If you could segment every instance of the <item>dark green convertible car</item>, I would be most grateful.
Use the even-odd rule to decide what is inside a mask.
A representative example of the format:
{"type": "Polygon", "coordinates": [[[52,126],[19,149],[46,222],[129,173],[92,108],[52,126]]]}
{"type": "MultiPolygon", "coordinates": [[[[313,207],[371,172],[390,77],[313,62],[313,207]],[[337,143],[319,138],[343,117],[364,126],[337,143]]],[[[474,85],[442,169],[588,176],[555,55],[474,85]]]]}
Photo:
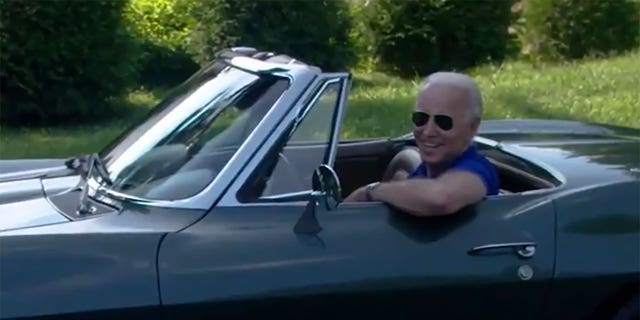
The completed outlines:
{"type": "Polygon", "coordinates": [[[638,319],[640,263],[640,132],[636,129],[563,121],[541,120],[484,120],[475,141],[477,148],[497,167],[501,184],[501,192],[448,217],[415,218],[383,203],[344,203],[340,200],[359,186],[379,180],[393,156],[416,143],[412,135],[374,139],[339,141],[350,83],[349,73],[329,73],[286,56],[239,47],[221,52],[218,58],[178,87],[144,119],[98,153],[65,160],[0,160],[0,319],[40,317],[66,319],[83,319],[129,317],[139,319],[323,318],[464,319],[638,319]]]}

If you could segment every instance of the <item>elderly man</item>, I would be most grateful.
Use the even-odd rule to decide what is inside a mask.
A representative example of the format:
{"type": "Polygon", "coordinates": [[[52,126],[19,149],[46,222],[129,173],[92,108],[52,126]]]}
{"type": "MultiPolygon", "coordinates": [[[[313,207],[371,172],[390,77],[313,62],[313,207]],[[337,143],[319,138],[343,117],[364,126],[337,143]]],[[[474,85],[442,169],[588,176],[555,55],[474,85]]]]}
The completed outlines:
{"type": "Polygon", "coordinates": [[[388,203],[410,214],[417,216],[435,216],[452,214],[464,207],[481,201],[485,196],[497,194],[499,190],[497,174],[491,163],[476,151],[473,141],[479,126],[482,114],[482,99],[478,88],[471,78],[463,74],[448,72],[438,72],[429,76],[420,87],[412,117],[414,126],[413,131],[418,149],[405,151],[392,160],[391,171],[386,173],[383,182],[369,184],[354,191],[344,201],[380,201],[388,203]],[[407,172],[400,178],[403,170],[407,172]]]}

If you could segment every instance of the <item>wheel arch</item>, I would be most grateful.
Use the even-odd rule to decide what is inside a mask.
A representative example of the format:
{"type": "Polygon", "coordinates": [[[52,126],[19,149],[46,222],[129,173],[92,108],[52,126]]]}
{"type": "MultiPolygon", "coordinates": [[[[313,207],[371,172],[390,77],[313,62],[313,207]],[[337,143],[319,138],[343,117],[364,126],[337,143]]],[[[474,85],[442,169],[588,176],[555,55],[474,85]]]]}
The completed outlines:
{"type": "MultiPolygon", "coordinates": [[[[640,295],[640,280],[633,280],[635,281],[630,281],[620,286],[611,292],[600,302],[589,316],[584,320],[590,320],[613,319],[618,310],[619,310],[629,303],[632,298],[637,295],[640,295]]],[[[636,278],[640,277],[638,274],[636,278]]]]}

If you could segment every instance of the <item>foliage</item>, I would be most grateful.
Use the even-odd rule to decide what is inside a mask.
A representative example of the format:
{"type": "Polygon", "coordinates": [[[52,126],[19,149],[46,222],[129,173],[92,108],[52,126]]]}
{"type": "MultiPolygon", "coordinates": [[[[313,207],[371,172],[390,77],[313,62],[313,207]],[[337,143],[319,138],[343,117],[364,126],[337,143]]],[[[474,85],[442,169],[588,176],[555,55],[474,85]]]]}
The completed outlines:
{"type": "Polygon", "coordinates": [[[349,43],[349,32],[351,25],[346,0],[310,0],[292,1],[270,0],[201,0],[196,2],[194,12],[195,23],[189,48],[195,55],[198,62],[202,64],[213,59],[215,53],[221,49],[233,46],[248,46],[263,50],[267,50],[290,55],[312,64],[317,65],[326,70],[343,70],[353,63],[353,51],[349,43]]]}
{"type": "Polygon", "coordinates": [[[125,4],[125,0],[83,1],[60,0],[56,1],[22,1],[0,0],[0,35],[0,89],[2,93],[0,121],[4,124],[22,125],[71,123],[113,114],[115,110],[108,103],[111,98],[120,94],[130,83],[136,71],[136,66],[131,64],[134,47],[130,38],[121,26],[121,11],[125,4]]]}
{"type": "Polygon", "coordinates": [[[193,23],[193,19],[190,14],[193,9],[194,2],[186,0],[130,0],[124,12],[125,19],[129,25],[129,29],[135,36],[145,39],[151,43],[171,49],[184,49],[190,32],[190,28],[193,23]]]}
{"type": "Polygon", "coordinates": [[[612,53],[627,51],[637,46],[640,38],[640,2],[633,0],[523,0],[524,8],[520,25],[523,53],[537,60],[566,58],[570,59],[581,58],[588,56],[600,56],[612,53]]]}
{"type": "MultiPolygon", "coordinates": [[[[517,118],[569,119],[629,126],[640,129],[640,111],[637,107],[640,51],[615,58],[574,62],[563,65],[549,65],[544,68],[535,68],[525,62],[508,62],[500,66],[486,66],[470,70],[482,90],[485,106],[484,117],[488,119],[517,118]]],[[[408,115],[414,102],[416,92],[419,81],[408,81],[380,73],[356,73],[341,137],[345,139],[382,136],[397,136],[412,130],[408,115]]],[[[32,129],[4,129],[0,137],[0,158],[51,157],[64,157],[98,151],[132,123],[134,117],[129,117],[118,122],[108,122],[93,126],[70,126],[62,128],[32,129]]],[[[162,92],[139,92],[127,96],[127,100],[140,115],[146,113],[147,106],[156,103],[162,92]]]]}
{"type": "Polygon", "coordinates": [[[374,71],[379,63],[376,54],[375,39],[375,35],[368,23],[370,19],[371,12],[370,8],[367,4],[369,0],[351,0],[349,3],[349,13],[351,17],[352,25],[349,36],[350,42],[354,52],[357,63],[355,67],[359,70],[368,71],[374,71]]]}
{"type": "MultiPolygon", "coordinates": [[[[622,56],[605,59],[594,59],[574,61],[561,64],[551,63],[544,63],[537,67],[522,61],[512,61],[497,65],[486,65],[468,70],[469,74],[475,79],[483,95],[485,119],[521,118],[562,119],[626,126],[640,129],[640,108],[638,108],[638,81],[640,73],[640,50],[622,56]]],[[[414,104],[420,79],[400,81],[387,75],[378,73],[364,75],[356,74],[344,125],[343,138],[351,138],[385,136],[396,136],[410,131],[411,127],[409,112],[414,104]]]]}
{"type": "Polygon", "coordinates": [[[511,0],[479,1],[451,0],[409,0],[405,1],[383,0],[372,0],[366,16],[370,27],[375,35],[375,44],[377,53],[384,68],[404,76],[424,75],[439,69],[460,69],[467,68],[488,60],[502,60],[506,55],[508,36],[508,27],[511,21],[511,0]]]}
{"type": "Polygon", "coordinates": [[[131,0],[123,13],[130,33],[137,38],[142,50],[139,57],[141,66],[140,75],[141,83],[148,86],[171,86],[181,82],[198,69],[198,65],[186,51],[192,26],[194,22],[192,15],[194,2],[189,0],[131,0]]]}

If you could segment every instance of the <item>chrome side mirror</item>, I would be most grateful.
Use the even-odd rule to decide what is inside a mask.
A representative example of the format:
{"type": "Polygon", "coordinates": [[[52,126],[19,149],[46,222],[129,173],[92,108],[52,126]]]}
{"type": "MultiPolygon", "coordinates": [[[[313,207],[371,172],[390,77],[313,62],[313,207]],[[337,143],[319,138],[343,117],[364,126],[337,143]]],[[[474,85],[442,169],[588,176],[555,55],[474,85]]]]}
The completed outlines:
{"type": "Polygon", "coordinates": [[[294,232],[298,234],[317,235],[322,229],[316,217],[316,202],[323,204],[327,210],[332,210],[337,207],[341,199],[341,189],[337,175],[333,169],[324,164],[318,167],[314,172],[312,178],[312,190],[306,207],[303,213],[294,227],[294,232]]]}
{"type": "Polygon", "coordinates": [[[319,202],[323,203],[328,210],[332,210],[337,207],[341,200],[341,189],[338,177],[334,170],[330,167],[322,163],[314,172],[312,179],[312,188],[314,196],[319,202]]]}
{"type": "Polygon", "coordinates": [[[341,200],[341,189],[338,177],[334,170],[327,165],[323,164],[314,170],[312,178],[312,190],[264,197],[259,198],[261,201],[274,202],[308,201],[312,210],[315,210],[316,202],[325,206],[327,210],[332,210],[337,207],[341,200]]]}

